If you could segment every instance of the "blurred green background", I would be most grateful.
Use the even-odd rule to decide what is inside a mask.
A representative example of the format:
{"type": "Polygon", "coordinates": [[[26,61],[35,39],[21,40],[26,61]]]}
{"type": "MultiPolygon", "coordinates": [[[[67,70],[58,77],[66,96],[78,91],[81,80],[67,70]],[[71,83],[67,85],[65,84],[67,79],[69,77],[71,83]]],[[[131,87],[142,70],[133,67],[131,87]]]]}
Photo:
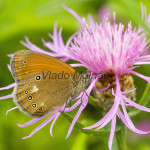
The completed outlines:
{"type": "MultiPolygon", "coordinates": [[[[100,21],[100,14],[101,10],[109,10],[112,18],[111,12],[116,11],[117,21],[126,24],[131,20],[133,26],[138,27],[141,20],[141,8],[140,1],[147,7],[147,12],[150,13],[150,2],[145,0],[144,1],[136,0],[105,0],[107,1],[99,0],[30,0],[0,0],[0,88],[14,82],[10,72],[8,71],[7,66],[10,60],[6,55],[13,53],[19,50],[26,49],[19,41],[25,41],[24,37],[27,36],[31,42],[46,50],[40,38],[44,38],[47,42],[49,40],[48,33],[52,33],[54,24],[57,20],[58,24],[58,27],[63,27],[63,38],[65,42],[80,26],[76,19],[63,8],[61,4],[64,4],[76,11],[81,16],[87,19],[88,13],[91,13],[96,21],[100,21]]],[[[54,126],[53,131],[54,137],[50,137],[49,131],[50,123],[29,139],[23,140],[21,138],[28,135],[39,123],[22,129],[17,126],[17,123],[22,124],[30,120],[30,118],[18,110],[11,111],[6,117],[6,111],[14,106],[12,99],[0,101],[0,150],[45,150],[107,150],[108,148],[107,143],[108,137],[103,138],[86,135],[75,128],[69,138],[65,139],[70,123],[62,114],[54,126]]],[[[142,136],[134,134],[128,130],[127,141],[127,150],[150,150],[150,135],[146,136],[142,136]]],[[[134,77],[135,81],[135,85],[137,88],[137,101],[141,96],[146,84],[146,82],[138,78],[134,77]]],[[[142,112],[136,117],[132,119],[136,126],[141,120],[150,122],[150,114],[142,112]]],[[[150,66],[143,66],[137,69],[142,74],[150,76],[150,66]]],[[[88,116],[85,112],[89,112],[87,114],[92,114],[94,109],[92,106],[88,106],[84,112],[83,115],[88,116]]],[[[12,88],[11,90],[0,91],[0,96],[3,96],[12,92],[12,88]]],[[[92,116],[96,115],[99,120],[101,116],[96,113],[92,116]]],[[[79,119],[84,122],[83,116],[79,119]]],[[[146,107],[150,108],[150,104],[146,107]]],[[[114,150],[118,150],[117,146],[114,150]]]]}

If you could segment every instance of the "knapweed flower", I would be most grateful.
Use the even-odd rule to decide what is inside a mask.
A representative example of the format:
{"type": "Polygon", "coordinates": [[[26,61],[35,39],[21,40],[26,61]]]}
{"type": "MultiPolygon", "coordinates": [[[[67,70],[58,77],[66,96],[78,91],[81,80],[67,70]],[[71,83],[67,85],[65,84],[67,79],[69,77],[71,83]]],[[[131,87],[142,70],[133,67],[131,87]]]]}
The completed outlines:
{"type": "MultiPolygon", "coordinates": [[[[70,64],[75,67],[78,66],[78,67],[82,66],[86,68],[93,74],[97,74],[102,73],[107,75],[103,81],[102,75],[96,78],[91,79],[91,83],[82,98],[82,101],[80,97],[75,104],[69,108],[63,108],[64,112],[68,112],[72,110],[78,106],[82,103],[79,109],[72,122],[68,132],[67,137],[69,136],[75,124],[75,123],[86,106],[88,102],[88,96],[92,90],[96,90],[96,99],[100,101],[103,98],[110,96],[112,102],[106,115],[100,120],[94,124],[83,129],[91,129],[93,128],[97,130],[104,127],[111,121],[111,129],[109,141],[109,149],[112,150],[112,144],[115,131],[116,122],[118,117],[129,129],[136,133],[141,134],[148,134],[150,131],[142,131],[136,128],[132,122],[127,112],[126,107],[131,106],[144,111],[150,112],[150,109],[140,105],[134,102],[135,96],[135,90],[133,80],[131,74],[135,75],[150,83],[150,77],[145,76],[133,70],[141,65],[150,64],[150,55],[146,55],[145,53],[149,48],[147,39],[145,34],[141,28],[132,28],[131,21],[126,29],[123,24],[117,24],[116,21],[115,15],[114,13],[112,25],[106,17],[99,23],[94,22],[91,15],[89,17],[90,24],[89,25],[79,16],[72,10],[64,6],[66,10],[67,10],[76,17],[83,27],[83,28],[72,36],[70,38],[66,44],[64,44],[61,34],[61,29],[57,33],[57,28],[55,24],[54,34],[49,36],[52,38],[53,42],[46,42],[43,40],[44,45],[49,48],[52,52],[46,52],[33,44],[26,38],[27,43],[22,42],[28,49],[40,52],[46,53],[54,57],[62,57],[62,60],[65,61],[71,59],[80,62],[76,64],[70,64]],[[98,94],[105,92],[104,94],[98,94]]],[[[32,132],[28,137],[30,137],[36,132],[48,123],[53,119],[54,120],[51,126],[51,135],[52,133],[52,128],[55,122],[60,115],[61,109],[55,111],[52,115],[32,132]]],[[[32,124],[40,120],[46,116],[42,116],[44,117],[36,118],[23,125],[20,125],[20,127],[24,127],[32,124]]],[[[10,85],[8,88],[12,87],[14,85],[10,85]]]]}
{"type": "Polygon", "coordinates": [[[137,124],[137,127],[140,129],[145,131],[150,130],[150,121],[145,119],[142,119],[144,120],[140,120],[137,124]]]}

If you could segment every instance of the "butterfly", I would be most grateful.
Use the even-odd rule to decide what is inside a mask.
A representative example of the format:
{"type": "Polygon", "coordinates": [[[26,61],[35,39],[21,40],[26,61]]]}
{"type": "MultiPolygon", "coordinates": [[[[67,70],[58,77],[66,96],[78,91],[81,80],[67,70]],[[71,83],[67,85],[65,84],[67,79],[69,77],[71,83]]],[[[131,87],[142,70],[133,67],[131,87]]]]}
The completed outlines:
{"type": "Polygon", "coordinates": [[[74,68],[67,64],[62,61],[45,54],[33,51],[27,50],[22,50],[15,53],[12,58],[10,62],[12,73],[16,83],[17,83],[13,91],[13,100],[16,105],[18,105],[19,109],[24,112],[30,116],[34,117],[38,117],[43,115],[49,112],[53,112],[56,108],[60,108],[67,100],[71,98],[74,99],[85,89],[86,85],[90,82],[90,78],[85,78],[78,73],[74,68]]]}

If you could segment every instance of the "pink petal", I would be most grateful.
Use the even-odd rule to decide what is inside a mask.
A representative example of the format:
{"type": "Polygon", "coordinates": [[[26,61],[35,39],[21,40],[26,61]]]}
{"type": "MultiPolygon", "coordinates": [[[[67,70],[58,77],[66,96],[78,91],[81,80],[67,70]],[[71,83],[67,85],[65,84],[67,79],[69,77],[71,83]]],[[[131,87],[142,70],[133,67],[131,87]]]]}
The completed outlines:
{"type": "Polygon", "coordinates": [[[134,132],[140,134],[146,134],[150,133],[150,131],[147,132],[136,129],[129,116],[128,115],[123,102],[122,100],[121,103],[122,107],[125,117],[121,116],[121,120],[122,118],[126,120],[126,123],[129,125],[127,127],[134,132]]]}
{"type": "Polygon", "coordinates": [[[68,138],[72,131],[74,126],[82,111],[83,111],[87,104],[88,102],[88,101],[87,97],[88,99],[87,95],[89,95],[91,91],[97,80],[96,78],[95,80],[93,80],[87,90],[86,89],[87,93],[86,91],[87,94],[84,94],[83,97],[82,104],[79,109],[72,122],[68,131],[66,138],[68,138]]]}
{"type": "Polygon", "coordinates": [[[147,58],[150,59],[150,55],[143,55],[145,56],[141,56],[137,59],[143,59],[147,58]]]}
{"type": "Polygon", "coordinates": [[[7,66],[10,72],[12,72],[11,69],[10,65],[8,63],[7,66]]]}
{"type": "Polygon", "coordinates": [[[64,112],[69,112],[73,110],[81,104],[81,99],[79,99],[74,105],[68,108],[65,108],[64,112]]]}
{"type": "Polygon", "coordinates": [[[4,96],[0,97],[0,100],[12,98],[12,94],[11,94],[4,96]]]}
{"type": "Polygon", "coordinates": [[[99,126],[101,122],[103,124],[101,126],[97,128],[97,130],[104,127],[106,125],[107,125],[114,116],[116,113],[119,106],[120,100],[121,100],[121,96],[116,96],[115,99],[114,105],[112,107],[109,112],[105,115],[104,119],[101,119],[99,122],[99,126]],[[103,122],[101,121],[104,120],[103,122]]]}
{"type": "Polygon", "coordinates": [[[61,58],[60,60],[64,62],[66,62],[70,59],[68,58],[61,58]]]}
{"type": "Polygon", "coordinates": [[[112,107],[106,115],[99,121],[91,126],[83,128],[85,129],[89,129],[94,128],[98,127],[99,128],[96,128],[98,129],[97,130],[103,127],[113,118],[116,113],[117,110],[121,99],[121,93],[119,87],[120,89],[119,78],[117,74],[116,77],[116,85],[117,89],[116,92],[115,96],[116,94],[115,98],[114,103],[112,107]],[[98,126],[101,126],[99,127],[98,126]]]}
{"type": "Polygon", "coordinates": [[[144,131],[139,131],[141,130],[136,129],[132,122],[131,123],[134,127],[134,128],[135,129],[131,128],[130,123],[129,124],[127,120],[121,111],[120,110],[119,108],[117,114],[118,116],[129,129],[138,134],[146,134],[150,133],[148,132],[143,133],[144,131]],[[141,132],[142,132],[142,133],[141,133],[141,132]]]}
{"type": "Polygon", "coordinates": [[[96,24],[94,20],[93,19],[91,14],[89,14],[89,17],[88,15],[90,23],[93,28],[96,28],[96,24]]]}
{"type": "Polygon", "coordinates": [[[57,29],[57,22],[55,22],[53,33],[53,38],[54,48],[57,50],[59,46],[57,45],[59,45],[58,42],[57,29]]]}
{"type": "MultiPolygon", "coordinates": [[[[42,41],[45,47],[49,48],[51,50],[55,49],[54,48],[54,47],[53,43],[49,42],[46,42],[43,38],[42,41]]],[[[54,54],[55,54],[55,53],[54,52],[54,54]]],[[[51,56],[52,56],[52,55],[51,54],[51,56]]]]}
{"type": "Polygon", "coordinates": [[[150,109],[140,105],[132,101],[126,97],[124,96],[122,96],[123,99],[132,106],[136,107],[138,109],[148,112],[150,112],[150,109]]]}
{"type": "Polygon", "coordinates": [[[68,48],[70,45],[73,39],[79,32],[77,32],[73,34],[68,40],[66,44],[66,48],[68,48]]]}
{"type": "Polygon", "coordinates": [[[20,108],[17,106],[12,108],[8,110],[7,110],[6,114],[7,116],[8,112],[10,112],[10,111],[20,108]]]}
{"type": "Polygon", "coordinates": [[[67,7],[63,4],[63,7],[69,12],[79,21],[82,26],[86,26],[85,22],[83,20],[76,12],[71,9],[67,7]]]}
{"type": "Polygon", "coordinates": [[[127,91],[121,93],[124,94],[130,93],[136,90],[136,88],[132,89],[134,90],[131,90],[127,91]]]}
{"type": "Polygon", "coordinates": [[[64,50],[66,48],[63,41],[62,37],[61,33],[62,35],[62,28],[60,28],[58,35],[59,46],[63,48],[64,50]]]}
{"type": "Polygon", "coordinates": [[[22,139],[26,139],[31,137],[31,136],[37,132],[46,125],[56,116],[58,112],[53,113],[47,120],[46,120],[33,130],[30,135],[22,138],[22,139]]]}
{"type": "Polygon", "coordinates": [[[7,54],[7,56],[11,58],[11,56],[12,58],[14,54],[7,54]]]}
{"type": "Polygon", "coordinates": [[[28,48],[33,51],[39,52],[45,54],[50,55],[50,52],[47,52],[41,49],[35,45],[31,43],[27,37],[25,37],[27,43],[26,43],[22,41],[21,42],[22,44],[28,48]]]}
{"type": "Polygon", "coordinates": [[[80,67],[84,65],[82,64],[69,64],[70,66],[75,67],[80,67]]]}
{"type": "Polygon", "coordinates": [[[111,129],[109,141],[109,149],[111,150],[112,148],[112,144],[115,131],[116,123],[116,115],[112,118],[111,129]]]}
{"type": "Polygon", "coordinates": [[[108,116],[105,120],[100,127],[97,128],[97,130],[103,127],[107,124],[108,124],[109,121],[113,118],[116,113],[120,103],[121,99],[121,95],[122,95],[120,90],[122,90],[120,88],[119,77],[116,73],[115,78],[116,76],[116,91],[114,103],[111,109],[110,110],[105,116],[108,115],[108,116]]]}
{"type": "Polygon", "coordinates": [[[94,86],[93,88],[97,91],[102,92],[107,90],[110,86],[110,83],[106,88],[102,89],[98,89],[94,86]]]}
{"type": "Polygon", "coordinates": [[[50,127],[50,133],[52,137],[53,135],[52,130],[54,125],[60,114],[59,111],[58,113],[54,119],[50,127]]]}
{"type": "Polygon", "coordinates": [[[145,65],[150,64],[150,62],[148,61],[146,62],[138,62],[133,64],[136,65],[144,65],[147,64],[145,65]]]}
{"type": "Polygon", "coordinates": [[[15,83],[13,83],[5,87],[0,88],[0,92],[2,90],[6,90],[12,88],[17,84],[15,83]]]}
{"type": "Polygon", "coordinates": [[[84,100],[86,101],[83,106],[82,104],[79,109],[72,122],[68,131],[66,138],[68,138],[71,133],[76,122],[82,112],[86,106],[88,102],[88,100],[86,99],[84,100]]]}
{"type": "Polygon", "coordinates": [[[150,83],[150,77],[145,76],[141,74],[134,71],[131,71],[129,72],[145,80],[150,83]]]}
{"type": "Polygon", "coordinates": [[[43,117],[38,117],[33,119],[28,122],[26,122],[26,123],[22,125],[18,124],[17,125],[22,128],[29,126],[39,121],[49,115],[51,113],[46,113],[48,114],[41,116],[43,117]]]}

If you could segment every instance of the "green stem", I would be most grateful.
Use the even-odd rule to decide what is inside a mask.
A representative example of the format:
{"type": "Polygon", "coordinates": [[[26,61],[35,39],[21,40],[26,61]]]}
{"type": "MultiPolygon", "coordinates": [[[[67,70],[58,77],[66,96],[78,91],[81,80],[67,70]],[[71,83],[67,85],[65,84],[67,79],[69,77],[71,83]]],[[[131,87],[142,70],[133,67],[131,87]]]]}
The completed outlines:
{"type": "Polygon", "coordinates": [[[148,94],[150,94],[149,91],[150,93],[150,84],[148,83],[145,89],[144,93],[139,101],[139,104],[142,105],[143,105],[144,102],[148,94]]]}
{"type": "Polygon", "coordinates": [[[95,100],[95,98],[94,97],[90,95],[89,98],[89,102],[92,106],[97,107],[95,100]]]}
{"type": "Polygon", "coordinates": [[[126,135],[127,133],[126,126],[122,124],[121,127],[122,125],[122,129],[120,131],[116,132],[116,136],[118,144],[119,150],[126,150],[126,135]]]}

